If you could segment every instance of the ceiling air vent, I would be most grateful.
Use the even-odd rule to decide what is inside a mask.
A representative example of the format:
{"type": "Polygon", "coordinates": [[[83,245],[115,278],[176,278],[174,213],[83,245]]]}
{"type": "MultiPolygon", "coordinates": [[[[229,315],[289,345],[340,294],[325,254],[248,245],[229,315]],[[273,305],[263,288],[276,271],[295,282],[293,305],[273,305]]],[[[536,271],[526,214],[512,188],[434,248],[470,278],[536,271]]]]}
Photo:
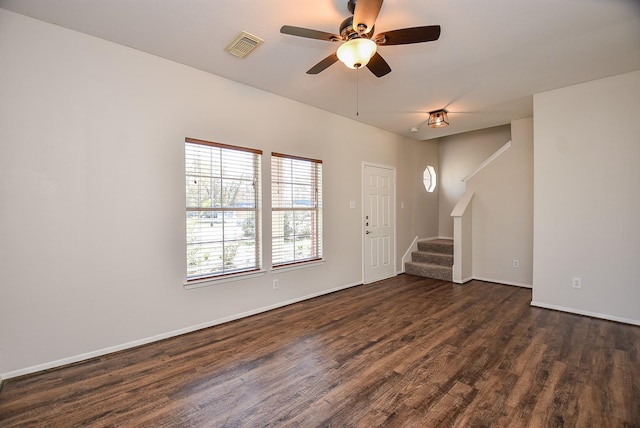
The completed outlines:
{"type": "Polygon", "coordinates": [[[253,35],[243,31],[224,49],[235,56],[242,58],[246,57],[250,53],[263,43],[263,40],[253,35]]]}

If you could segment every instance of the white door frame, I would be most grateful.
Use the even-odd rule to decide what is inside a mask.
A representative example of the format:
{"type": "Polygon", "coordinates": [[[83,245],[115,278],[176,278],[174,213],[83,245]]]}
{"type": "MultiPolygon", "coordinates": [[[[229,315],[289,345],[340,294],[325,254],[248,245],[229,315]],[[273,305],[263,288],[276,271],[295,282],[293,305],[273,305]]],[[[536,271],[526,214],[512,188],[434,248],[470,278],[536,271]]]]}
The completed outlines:
{"type": "Polygon", "coordinates": [[[392,166],[374,163],[363,161],[361,175],[361,211],[362,257],[362,280],[363,284],[377,281],[386,278],[381,278],[371,279],[366,277],[366,262],[367,258],[366,254],[366,231],[365,208],[366,204],[365,199],[367,199],[365,177],[365,168],[370,167],[385,169],[392,172],[393,185],[391,189],[393,194],[391,200],[392,225],[393,235],[391,254],[391,262],[393,269],[392,273],[389,277],[397,276],[396,260],[397,244],[396,193],[396,168],[392,166]]]}

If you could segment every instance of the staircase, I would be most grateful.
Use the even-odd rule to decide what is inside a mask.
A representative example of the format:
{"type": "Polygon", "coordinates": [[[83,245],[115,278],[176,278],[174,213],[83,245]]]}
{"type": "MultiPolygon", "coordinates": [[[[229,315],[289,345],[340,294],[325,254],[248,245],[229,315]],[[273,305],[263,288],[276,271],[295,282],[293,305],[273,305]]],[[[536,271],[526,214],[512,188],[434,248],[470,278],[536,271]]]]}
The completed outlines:
{"type": "Polygon", "coordinates": [[[453,240],[445,239],[437,239],[433,240],[418,242],[418,251],[412,252],[412,261],[405,263],[405,273],[420,276],[448,281],[452,281],[453,251],[453,240]]]}

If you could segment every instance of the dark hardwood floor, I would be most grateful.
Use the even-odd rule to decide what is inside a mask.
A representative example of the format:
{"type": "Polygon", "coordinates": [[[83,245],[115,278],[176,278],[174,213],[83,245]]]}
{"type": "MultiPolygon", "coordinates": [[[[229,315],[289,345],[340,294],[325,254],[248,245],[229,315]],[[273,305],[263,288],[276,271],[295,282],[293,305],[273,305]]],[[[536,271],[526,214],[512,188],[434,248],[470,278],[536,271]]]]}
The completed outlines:
{"type": "Polygon", "coordinates": [[[0,395],[0,426],[85,426],[328,427],[640,427],[640,327],[530,307],[531,292],[527,289],[474,281],[462,286],[403,274],[393,279],[345,290],[197,332],[42,373],[6,380],[0,395]]]}

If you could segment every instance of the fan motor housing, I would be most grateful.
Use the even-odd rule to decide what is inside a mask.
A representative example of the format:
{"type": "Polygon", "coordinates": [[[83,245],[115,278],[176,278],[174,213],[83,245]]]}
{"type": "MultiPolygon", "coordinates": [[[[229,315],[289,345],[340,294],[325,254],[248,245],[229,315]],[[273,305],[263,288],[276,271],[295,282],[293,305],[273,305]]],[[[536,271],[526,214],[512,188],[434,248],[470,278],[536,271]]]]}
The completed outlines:
{"type": "Polygon", "coordinates": [[[375,27],[373,27],[371,32],[367,33],[358,33],[353,27],[353,16],[349,16],[343,21],[340,26],[340,34],[344,40],[349,40],[360,37],[367,38],[371,38],[375,31],[375,27]]]}

